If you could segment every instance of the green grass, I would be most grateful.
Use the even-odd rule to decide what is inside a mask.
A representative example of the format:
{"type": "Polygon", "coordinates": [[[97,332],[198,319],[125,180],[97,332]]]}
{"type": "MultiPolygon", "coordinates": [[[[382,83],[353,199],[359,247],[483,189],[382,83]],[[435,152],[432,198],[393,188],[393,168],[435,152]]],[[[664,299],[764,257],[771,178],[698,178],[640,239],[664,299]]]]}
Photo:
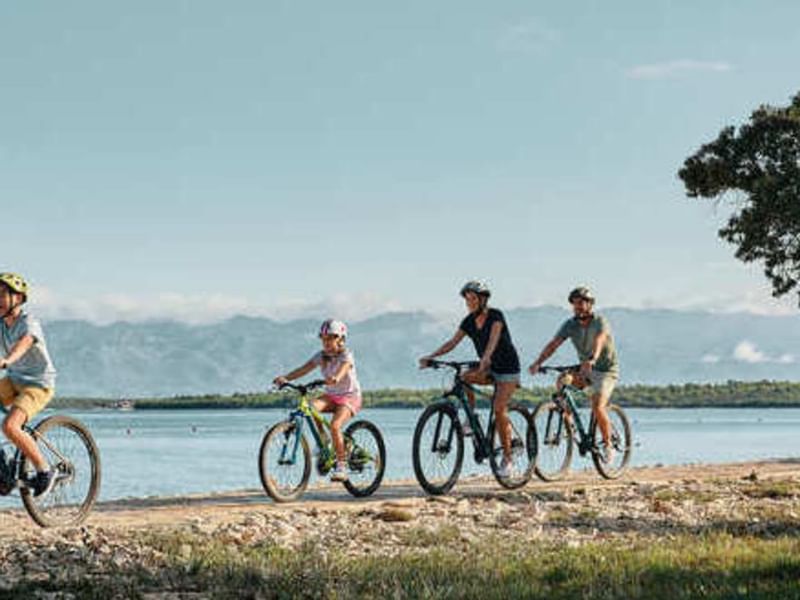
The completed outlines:
{"type": "Polygon", "coordinates": [[[38,587],[20,586],[0,597],[29,597],[34,589],[72,593],[77,597],[138,597],[157,592],[196,592],[213,598],[477,598],[483,599],[534,598],[569,599],[664,598],[675,600],[694,598],[800,598],[800,539],[787,536],[770,540],[719,533],[700,536],[681,536],[656,540],[598,542],[576,547],[515,542],[499,537],[488,543],[450,550],[434,546],[392,557],[373,556],[356,558],[327,553],[310,544],[294,552],[267,543],[243,548],[187,535],[150,538],[147,543],[164,553],[162,563],[115,573],[113,579],[82,578],[71,581],[51,581],[38,587]]]}

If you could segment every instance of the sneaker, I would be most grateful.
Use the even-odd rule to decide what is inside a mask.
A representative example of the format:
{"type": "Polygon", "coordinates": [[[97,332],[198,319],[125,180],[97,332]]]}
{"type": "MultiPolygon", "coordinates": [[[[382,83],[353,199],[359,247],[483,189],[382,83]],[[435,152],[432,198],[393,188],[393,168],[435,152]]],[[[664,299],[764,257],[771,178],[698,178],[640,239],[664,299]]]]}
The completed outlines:
{"type": "Polygon", "coordinates": [[[603,458],[606,464],[612,464],[615,458],[615,450],[612,444],[604,447],[603,458]]]}
{"type": "Polygon", "coordinates": [[[348,476],[346,466],[342,463],[337,462],[336,467],[332,470],[331,475],[331,481],[343,482],[348,480],[348,476]]]}
{"type": "Polygon", "coordinates": [[[512,461],[507,458],[503,458],[499,467],[497,471],[497,476],[503,479],[511,478],[512,473],[512,461]]]}
{"type": "Polygon", "coordinates": [[[465,418],[462,423],[462,429],[464,436],[468,437],[473,435],[473,431],[471,425],[471,424],[468,418],[465,418]]]}
{"type": "Polygon", "coordinates": [[[56,473],[52,470],[45,471],[38,471],[29,483],[29,487],[32,489],[34,497],[41,497],[46,495],[51,492],[56,481],[56,473]]]}

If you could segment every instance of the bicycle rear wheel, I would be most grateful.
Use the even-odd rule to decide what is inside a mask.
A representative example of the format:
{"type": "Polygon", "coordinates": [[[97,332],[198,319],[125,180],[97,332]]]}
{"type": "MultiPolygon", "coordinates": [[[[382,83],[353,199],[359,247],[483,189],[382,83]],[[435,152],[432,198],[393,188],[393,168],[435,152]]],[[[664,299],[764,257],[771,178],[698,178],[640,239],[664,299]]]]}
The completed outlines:
{"type": "Polygon", "coordinates": [[[280,422],[272,426],[264,436],[259,452],[259,472],[262,485],[268,495],[277,502],[287,502],[298,498],[305,490],[310,479],[312,463],[310,449],[306,438],[302,435],[296,422],[290,420],[280,422]]]}
{"type": "Polygon", "coordinates": [[[563,409],[555,402],[551,400],[539,404],[534,411],[532,419],[538,435],[539,445],[535,469],[536,476],[545,481],[556,481],[564,477],[569,470],[574,448],[572,422],[565,418],[563,409]]]}
{"type": "Polygon", "coordinates": [[[379,487],[383,477],[385,469],[386,452],[383,438],[378,428],[371,422],[362,420],[352,423],[346,430],[344,435],[349,472],[348,478],[344,483],[345,488],[355,497],[365,497],[374,493],[379,487]]]}
{"type": "MultiPolygon", "coordinates": [[[[42,420],[33,430],[33,436],[40,450],[56,474],[56,481],[50,493],[38,497],[34,496],[32,490],[26,487],[21,488],[21,497],[26,510],[34,521],[42,527],[78,525],[86,519],[98,495],[101,476],[99,452],[90,432],[81,422],[65,415],[55,415],[42,420]]],[[[20,466],[21,476],[28,478],[33,471],[32,466],[24,459],[20,466]]]]}
{"type": "Polygon", "coordinates": [[[425,491],[433,495],[440,495],[449,491],[457,481],[462,467],[464,450],[464,442],[463,431],[454,406],[448,401],[442,401],[427,407],[419,418],[415,429],[412,446],[413,465],[416,478],[425,491]]]}
{"type": "Polygon", "coordinates": [[[508,489],[514,489],[524,486],[531,478],[536,461],[537,449],[536,432],[529,413],[525,406],[513,403],[508,406],[508,417],[511,429],[511,476],[502,478],[498,473],[503,457],[503,449],[495,421],[490,437],[492,441],[492,450],[490,456],[490,464],[494,475],[499,484],[508,489]]]}
{"type": "Polygon", "coordinates": [[[615,479],[621,476],[625,470],[630,459],[631,449],[631,427],[627,417],[621,407],[611,404],[607,408],[607,412],[611,425],[611,441],[612,455],[611,460],[607,460],[607,450],[600,431],[595,421],[592,434],[595,451],[592,454],[593,461],[597,470],[601,476],[607,479],[615,479]]]}

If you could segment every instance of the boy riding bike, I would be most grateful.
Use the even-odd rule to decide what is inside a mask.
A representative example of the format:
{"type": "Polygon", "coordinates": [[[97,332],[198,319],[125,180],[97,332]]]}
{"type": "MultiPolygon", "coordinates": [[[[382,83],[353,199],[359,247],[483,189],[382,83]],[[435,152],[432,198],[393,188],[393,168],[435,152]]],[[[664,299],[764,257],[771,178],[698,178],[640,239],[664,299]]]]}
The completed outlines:
{"type": "Polygon", "coordinates": [[[570,374],[572,385],[581,388],[588,387],[594,416],[604,441],[606,463],[613,461],[614,448],[610,442],[611,434],[611,426],[606,409],[619,377],[619,365],[610,326],[606,318],[594,312],[595,296],[589,288],[581,286],[572,290],[567,298],[572,307],[574,316],[563,323],[556,335],[543,349],[539,356],[529,368],[529,372],[533,375],[539,373],[541,366],[560,346],[567,339],[571,340],[579,357],[580,367],[578,373],[570,374]]]}
{"type": "Polygon", "coordinates": [[[0,272],[0,370],[5,370],[6,376],[0,380],[0,402],[6,407],[11,407],[2,425],[3,432],[10,442],[14,444],[36,468],[37,474],[27,483],[36,497],[50,492],[55,482],[55,475],[33,439],[22,427],[46,406],[53,396],[56,371],[48,353],[41,325],[38,320],[22,309],[28,295],[28,284],[20,275],[0,272]]]}

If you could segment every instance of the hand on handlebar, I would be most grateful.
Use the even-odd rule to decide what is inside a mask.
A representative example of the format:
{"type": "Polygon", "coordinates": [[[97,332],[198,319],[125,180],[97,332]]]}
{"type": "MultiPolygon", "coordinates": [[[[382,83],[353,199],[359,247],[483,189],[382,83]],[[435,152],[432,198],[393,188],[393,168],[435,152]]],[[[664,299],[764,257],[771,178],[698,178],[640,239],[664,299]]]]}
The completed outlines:
{"type": "Polygon", "coordinates": [[[528,370],[530,374],[534,376],[540,373],[541,371],[541,365],[538,361],[531,364],[528,370]]]}
{"type": "Polygon", "coordinates": [[[428,368],[431,366],[429,362],[433,359],[429,356],[425,356],[420,358],[419,358],[418,362],[419,364],[419,368],[422,369],[428,368]]]}
{"type": "Polygon", "coordinates": [[[282,376],[278,376],[273,379],[273,385],[274,385],[279,388],[285,385],[288,381],[287,377],[282,376]]]}

